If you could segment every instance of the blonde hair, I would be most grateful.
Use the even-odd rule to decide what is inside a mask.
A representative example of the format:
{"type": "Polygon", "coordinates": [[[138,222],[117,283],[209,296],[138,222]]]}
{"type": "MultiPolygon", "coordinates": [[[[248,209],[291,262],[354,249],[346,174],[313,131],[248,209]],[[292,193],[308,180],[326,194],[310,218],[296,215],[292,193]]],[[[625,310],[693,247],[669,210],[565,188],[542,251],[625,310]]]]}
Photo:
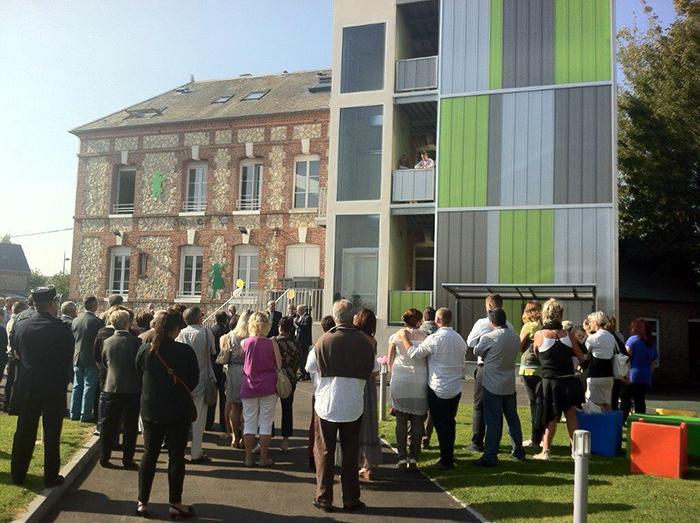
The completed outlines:
{"type": "Polygon", "coordinates": [[[560,302],[553,298],[551,298],[546,302],[542,308],[542,320],[544,324],[556,322],[561,323],[563,316],[563,307],[560,302]]]}
{"type": "Polygon", "coordinates": [[[266,337],[270,330],[271,326],[270,318],[266,312],[256,311],[252,313],[248,322],[248,330],[250,336],[266,337]]]}
{"type": "Polygon", "coordinates": [[[242,312],[233,331],[234,336],[238,337],[240,339],[244,339],[249,337],[248,323],[253,311],[249,309],[242,312]]]}
{"type": "Polygon", "coordinates": [[[541,315],[542,308],[541,304],[537,300],[532,300],[527,303],[525,307],[521,318],[523,323],[527,323],[532,322],[540,323],[541,321],[542,313],[541,315]]]}
{"type": "Polygon", "coordinates": [[[125,330],[130,321],[130,316],[127,310],[116,310],[110,314],[110,321],[116,330],[125,330]]]}
{"type": "Polygon", "coordinates": [[[587,318],[589,322],[595,322],[599,328],[604,329],[609,321],[607,316],[604,312],[600,311],[596,311],[592,313],[587,318]]]}

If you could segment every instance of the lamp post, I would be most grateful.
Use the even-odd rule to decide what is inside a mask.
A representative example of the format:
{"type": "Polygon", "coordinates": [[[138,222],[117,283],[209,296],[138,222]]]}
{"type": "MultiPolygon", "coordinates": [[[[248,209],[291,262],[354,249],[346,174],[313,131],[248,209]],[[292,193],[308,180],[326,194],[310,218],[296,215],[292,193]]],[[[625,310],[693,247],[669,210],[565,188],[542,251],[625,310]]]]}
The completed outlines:
{"type": "Polygon", "coordinates": [[[589,457],[591,450],[591,436],[590,432],[583,430],[575,430],[573,439],[574,443],[575,479],[574,482],[574,502],[573,523],[587,523],[588,474],[589,470],[589,457]]]}
{"type": "Polygon", "coordinates": [[[63,266],[62,273],[65,274],[66,272],[66,261],[70,261],[70,258],[66,257],[66,253],[64,250],[63,257],[63,266]]]}

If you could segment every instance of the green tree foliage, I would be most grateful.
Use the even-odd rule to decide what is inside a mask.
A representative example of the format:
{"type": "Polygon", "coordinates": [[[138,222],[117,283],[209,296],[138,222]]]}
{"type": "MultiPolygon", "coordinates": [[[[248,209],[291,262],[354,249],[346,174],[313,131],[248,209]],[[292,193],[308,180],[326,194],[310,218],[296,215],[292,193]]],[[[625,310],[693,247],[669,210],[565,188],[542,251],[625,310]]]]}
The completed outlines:
{"type": "Polygon", "coordinates": [[[47,285],[48,281],[48,277],[42,273],[39,269],[31,269],[29,279],[30,288],[33,289],[37,287],[43,286],[47,285]]]}
{"type": "Polygon", "coordinates": [[[643,30],[636,26],[620,30],[619,62],[625,77],[619,97],[620,226],[622,261],[644,261],[647,267],[697,282],[700,278],[700,188],[698,171],[700,159],[700,4],[695,0],[673,0],[678,18],[667,28],[662,28],[658,18],[644,0],[649,29],[643,30]]]}
{"type": "Polygon", "coordinates": [[[70,274],[68,273],[59,272],[48,279],[48,283],[52,284],[55,286],[57,293],[61,295],[64,301],[67,299],[69,291],[69,284],[70,274]]]}
{"type": "Polygon", "coordinates": [[[11,235],[9,233],[5,233],[0,240],[0,243],[5,244],[10,244],[12,243],[11,239],[11,235]]]}

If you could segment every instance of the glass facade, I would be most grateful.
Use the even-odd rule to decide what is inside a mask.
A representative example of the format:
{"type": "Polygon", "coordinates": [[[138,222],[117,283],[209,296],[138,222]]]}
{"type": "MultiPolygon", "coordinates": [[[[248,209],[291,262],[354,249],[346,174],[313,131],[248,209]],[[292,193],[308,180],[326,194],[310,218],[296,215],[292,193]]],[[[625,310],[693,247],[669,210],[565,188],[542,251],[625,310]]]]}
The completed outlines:
{"type": "Polygon", "coordinates": [[[340,117],[337,196],[337,201],[374,200],[380,199],[383,121],[383,106],[378,106],[341,108],[340,117]]]}
{"type": "Polygon", "coordinates": [[[333,300],[347,299],[353,302],[356,307],[365,307],[377,312],[378,274],[379,237],[379,215],[342,215],[336,217],[335,261],[334,290],[333,300]]]}
{"type": "Polygon", "coordinates": [[[347,93],[379,90],[383,89],[384,85],[385,23],[343,28],[341,93],[347,93]]]}

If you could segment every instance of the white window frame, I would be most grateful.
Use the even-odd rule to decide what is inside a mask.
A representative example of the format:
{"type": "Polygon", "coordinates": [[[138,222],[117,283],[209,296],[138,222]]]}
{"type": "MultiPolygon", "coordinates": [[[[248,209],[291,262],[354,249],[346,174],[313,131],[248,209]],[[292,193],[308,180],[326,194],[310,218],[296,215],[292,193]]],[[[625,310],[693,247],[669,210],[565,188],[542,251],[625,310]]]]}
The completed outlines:
{"type": "Polygon", "coordinates": [[[644,317],[642,318],[653,326],[651,333],[655,340],[657,351],[658,358],[656,361],[655,367],[659,369],[661,357],[660,336],[660,321],[658,318],[644,317]]]}
{"type": "Polygon", "coordinates": [[[202,294],[201,290],[203,286],[203,248],[195,246],[186,246],[181,249],[180,270],[178,297],[183,298],[201,298],[202,294]],[[193,271],[189,282],[191,285],[191,289],[189,292],[185,292],[184,288],[185,280],[185,263],[187,257],[193,257],[193,271]],[[195,291],[197,282],[196,277],[197,257],[201,259],[201,267],[200,292],[195,291]]]}
{"type": "Polygon", "coordinates": [[[296,157],[294,163],[294,175],[292,187],[292,209],[317,209],[320,191],[320,170],[321,164],[319,155],[305,155],[296,157]],[[317,200],[317,205],[313,206],[308,206],[309,194],[309,183],[310,179],[309,172],[310,163],[315,161],[318,162],[319,167],[318,184],[318,191],[316,192],[317,200]],[[304,194],[304,206],[298,207],[296,205],[297,186],[296,184],[298,163],[306,163],[306,170],[304,194]]]}
{"type": "Polygon", "coordinates": [[[318,263],[315,268],[315,274],[309,275],[304,274],[296,277],[309,278],[316,278],[320,277],[320,258],[321,250],[319,245],[307,243],[300,243],[296,244],[291,244],[286,247],[285,258],[285,277],[290,278],[295,277],[290,274],[289,257],[289,253],[290,249],[301,249],[303,252],[303,263],[302,272],[307,273],[306,255],[306,251],[315,250],[318,254],[318,263]]]}
{"type": "Polygon", "coordinates": [[[111,249],[110,256],[109,294],[118,294],[126,298],[128,297],[129,291],[129,280],[131,273],[131,250],[127,247],[116,247],[111,249]],[[121,257],[121,265],[120,280],[117,288],[115,290],[115,273],[116,259],[121,257]],[[125,270],[124,268],[127,257],[129,260],[129,265],[128,276],[125,278],[125,270]]]}
{"type": "Polygon", "coordinates": [[[252,159],[250,160],[245,160],[240,163],[238,199],[237,204],[237,209],[240,211],[256,212],[260,210],[262,199],[262,184],[264,167],[262,159],[252,159]],[[259,166],[259,171],[257,187],[257,199],[255,196],[255,187],[253,187],[253,193],[251,198],[246,198],[244,201],[243,194],[244,187],[243,182],[243,174],[245,169],[252,167],[255,176],[256,166],[259,166]]]}
{"type": "Polygon", "coordinates": [[[260,253],[259,246],[253,245],[240,245],[235,247],[234,254],[235,265],[234,270],[234,288],[236,288],[235,282],[240,278],[244,281],[243,291],[247,291],[254,290],[259,288],[260,262],[260,253]],[[240,257],[251,258],[254,256],[258,257],[258,262],[257,277],[255,281],[251,281],[250,276],[251,274],[250,261],[248,260],[246,265],[244,278],[240,276],[239,272],[242,268],[240,265],[240,257]]]}
{"type": "Polygon", "coordinates": [[[183,210],[186,212],[200,212],[205,211],[206,207],[207,193],[207,162],[190,162],[187,166],[186,184],[185,191],[185,200],[183,203],[183,210]],[[191,178],[194,174],[195,180],[194,187],[192,187],[191,178]]]}
{"type": "Polygon", "coordinates": [[[435,249],[434,242],[421,242],[413,244],[413,253],[412,276],[412,289],[416,291],[416,262],[419,260],[432,260],[433,264],[433,275],[435,272],[435,249]],[[433,247],[433,256],[429,258],[427,257],[419,257],[415,254],[418,248],[423,248],[426,247],[433,247]]]}
{"type": "Polygon", "coordinates": [[[118,168],[116,175],[117,177],[116,182],[114,187],[115,193],[112,204],[112,214],[133,214],[135,202],[135,192],[136,166],[123,166],[118,168]],[[132,195],[132,202],[130,205],[126,204],[119,204],[119,201],[122,173],[133,173],[134,177],[134,192],[132,195]]]}

